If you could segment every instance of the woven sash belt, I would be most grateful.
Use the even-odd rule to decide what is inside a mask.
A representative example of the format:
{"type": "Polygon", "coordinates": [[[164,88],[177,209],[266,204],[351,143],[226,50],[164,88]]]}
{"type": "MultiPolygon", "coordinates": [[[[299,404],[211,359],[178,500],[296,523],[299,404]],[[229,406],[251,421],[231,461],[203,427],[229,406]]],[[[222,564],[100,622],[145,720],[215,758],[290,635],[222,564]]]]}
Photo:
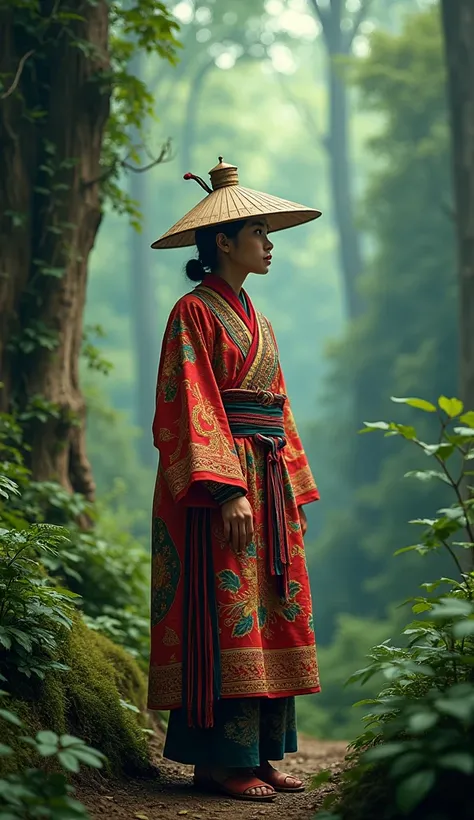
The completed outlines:
{"type": "Polygon", "coordinates": [[[281,597],[287,600],[288,592],[288,568],[291,563],[285,515],[284,487],[281,460],[281,453],[286,444],[283,410],[286,396],[262,390],[256,391],[242,389],[224,390],[221,395],[233,438],[252,438],[256,444],[263,447],[266,453],[265,472],[265,493],[267,513],[266,530],[268,550],[269,568],[271,575],[276,576],[281,597]]]}

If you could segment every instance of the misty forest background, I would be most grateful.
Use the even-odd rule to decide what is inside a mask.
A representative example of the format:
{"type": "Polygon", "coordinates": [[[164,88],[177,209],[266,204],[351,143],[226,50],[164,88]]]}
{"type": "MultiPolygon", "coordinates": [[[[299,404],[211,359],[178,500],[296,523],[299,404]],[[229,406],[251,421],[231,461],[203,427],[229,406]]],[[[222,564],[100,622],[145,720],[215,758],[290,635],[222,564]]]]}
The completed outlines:
{"type": "MultiPolygon", "coordinates": [[[[317,223],[275,235],[274,261],[269,278],[251,277],[246,286],[253,300],[274,324],[294,413],[323,499],[307,509],[310,524],[307,543],[323,689],[321,695],[299,699],[300,728],[325,738],[347,738],[360,728],[358,712],[350,708],[358,694],[343,685],[371,646],[388,638],[405,618],[398,602],[415,594],[425,572],[418,558],[393,559],[393,551],[410,543],[407,520],[433,511],[434,489],[402,477],[416,463],[399,444],[356,435],[363,422],[395,415],[389,396],[423,395],[427,399],[457,394],[457,329],[456,284],[444,64],[438,9],[424,0],[350,0],[338,22],[334,3],[332,23],[323,28],[313,0],[206,0],[202,3],[182,0],[168,4],[181,26],[177,66],[147,55],[135,57],[134,69],[150,90],[156,115],[144,127],[149,155],[165,146],[164,161],[144,173],[128,173],[122,180],[142,215],[107,211],[91,257],[85,321],[88,341],[96,345],[107,362],[84,359],[81,378],[88,406],[87,443],[102,512],[102,529],[131,534],[122,549],[149,551],[150,508],[156,465],[150,430],[161,338],[171,306],[190,287],[182,271],[190,250],[151,252],[150,244],[198,201],[201,192],[181,178],[189,170],[204,177],[220,155],[238,166],[241,184],[320,208],[324,216],[317,223]]],[[[148,599],[143,595],[142,618],[147,619],[148,599]]],[[[147,152],[137,159],[147,165],[147,152]]]]}

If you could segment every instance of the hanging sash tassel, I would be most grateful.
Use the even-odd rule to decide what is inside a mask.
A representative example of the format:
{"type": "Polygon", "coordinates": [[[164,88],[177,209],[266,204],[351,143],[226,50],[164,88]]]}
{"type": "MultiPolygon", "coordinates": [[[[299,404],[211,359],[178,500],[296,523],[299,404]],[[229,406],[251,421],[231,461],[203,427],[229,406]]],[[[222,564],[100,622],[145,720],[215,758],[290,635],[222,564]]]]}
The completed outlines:
{"type": "Polygon", "coordinates": [[[285,504],[283,478],[281,463],[281,452],[286,444],[285,438],[274,438],[261,434],[254,435],[256,441],[264,445],[267,451],[265,476],[267,505],[267,529],[270,572],[273,576],[277,576],[280,588],[279,590],[281,597],[287,600],[289,593],[289,567],[291,561],[285,515],[285,504]]]}
{"type": "Polygon", "coordinates": [[[278,589],[280,596],[287,601],[289,592],[289,568],[291,561],[285,510],[284,484],[281,457],[282,451],[286,444],[283,408],[287,396],[262,390],[256,391],[236,388],[222,392],[223,402],[232,435],[236,437],[250,437],[266,451],[265,476],[265,492],[267,511],[267,536],[270,574],[277,577],[278,589]]]}
{"type": "Polygon", "coordinates": [[[189,727],[210,728],[214,725],[213,703],[220,697],[221,675],[215,582],[213,567],[210,518],[210,509],[189,508],[187,512],[186,532],[185,583],[185,605],[183,679],[184,703],[187,710],[187,719],[189,727]]]}

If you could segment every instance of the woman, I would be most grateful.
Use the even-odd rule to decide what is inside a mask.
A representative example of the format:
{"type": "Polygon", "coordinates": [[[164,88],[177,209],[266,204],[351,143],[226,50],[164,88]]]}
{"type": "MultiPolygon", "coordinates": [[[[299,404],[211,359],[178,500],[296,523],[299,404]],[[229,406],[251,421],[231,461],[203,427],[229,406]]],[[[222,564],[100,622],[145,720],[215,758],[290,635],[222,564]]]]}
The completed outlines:
{"type": "Polygon", "coordinates": [[[273,801],[278,791],[302,791],[304,783],[273,768],[268,761],[283,759],[285,753],[296,751],[295,695],[320,691],[309,586],[303,544],[307,520],[302,506],[319,498],[291,413],[271,324],[256,311],[242,286],[249,273],[267,274],[274,247],[267,234],[319,217],[320,212],[240,187],[236,168],[220,161],[210,173],[213,188],[189,173],[209,195],[151,247],[162,248],[197,244],[198,258],[189,260],[185,270],[197,287],[178,301],[170,316],[164,336],[158,377],[153,435],[160,458],[153,505],[151,639],[148,708],[171,710],[164,756],[185,764],[195,764],[195,786],[245,800],[273,801]]]}

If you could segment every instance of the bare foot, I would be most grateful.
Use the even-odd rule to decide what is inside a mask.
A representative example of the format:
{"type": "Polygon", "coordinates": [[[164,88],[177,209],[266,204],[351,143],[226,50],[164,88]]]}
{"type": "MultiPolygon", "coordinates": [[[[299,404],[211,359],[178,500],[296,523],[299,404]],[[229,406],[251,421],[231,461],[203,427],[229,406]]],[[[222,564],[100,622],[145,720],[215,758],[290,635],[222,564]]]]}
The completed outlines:
{"type": "Polygon", "coordinates": [[[199,781],[214,783],[225,787],[229,794],[254,796],[257,797],[268,797],[275,794],[275,789],[270,785],[266,783],[250,787],[247,785],[255,779],[255,770],[248,768],[226,768],[200,767],[196,766],[194,772],[195,780],[199,785],[199,781]]]}
{"type": "Polygon", "coordinates": [[[268,761],[264,761],[260,766],[254,769],[255,774],[267,783],[277,790],[298,791],[304,790],[304,785],[303,781],[290,775],[281,772],[273,767],[268,761]]]}

